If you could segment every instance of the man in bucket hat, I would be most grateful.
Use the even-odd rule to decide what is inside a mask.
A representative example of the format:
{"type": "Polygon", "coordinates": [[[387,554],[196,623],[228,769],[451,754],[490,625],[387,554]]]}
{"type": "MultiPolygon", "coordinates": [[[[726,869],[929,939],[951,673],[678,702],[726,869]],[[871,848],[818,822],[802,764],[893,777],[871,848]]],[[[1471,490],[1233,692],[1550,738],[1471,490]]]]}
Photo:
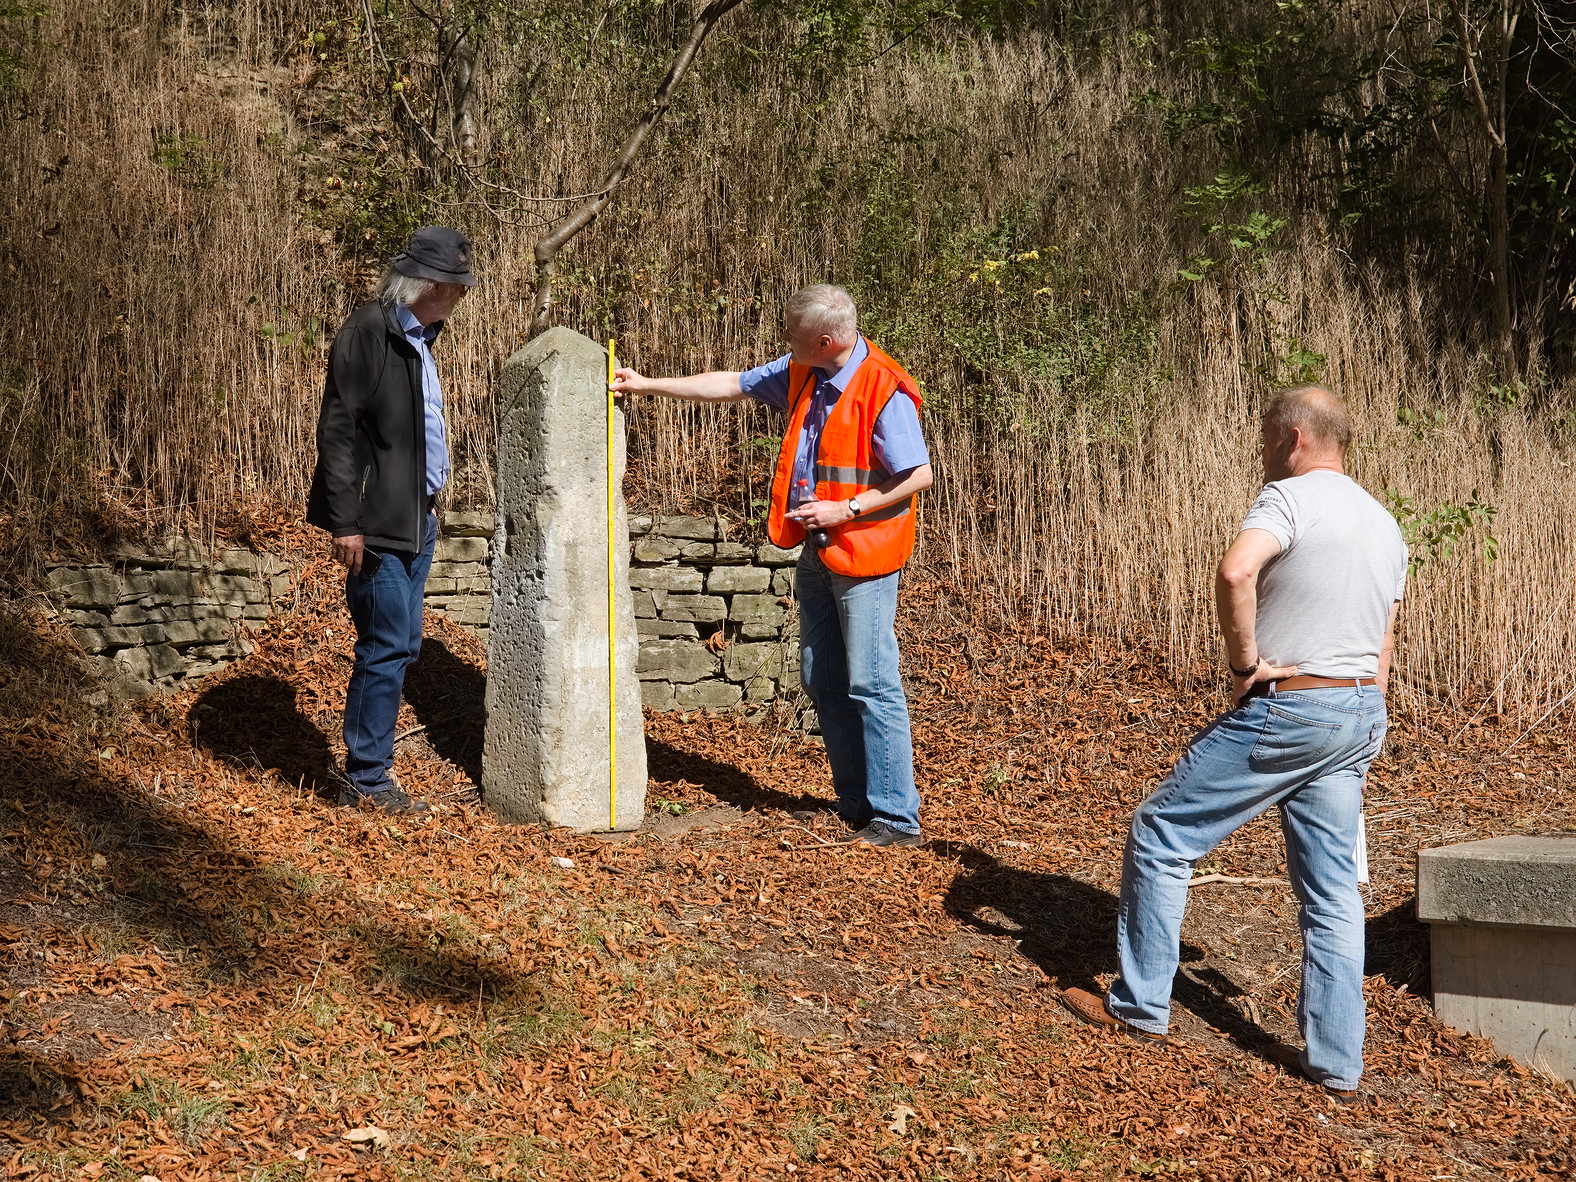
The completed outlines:
{"type": "Polygon", "coordinates": [[[422,813],[431,806],[406,794],[391,774],[395,728],[406,669],[417,657],[421,645],[423,593],[436,539],[435,501],[450,472],[441,387],[431,346],[459,301],[476,281],[471,272],[471,244],[462,233],[431,225],[417,230],[383,275],[375,298],[351,314],[333,341],[317,435],[318,452],[306,520],[331,534],[333,558],[347,568],[346,596],[358,637],[347,693],[344,726],[346,761],[340,804],[369,803],[387,813],[422,813]]]}

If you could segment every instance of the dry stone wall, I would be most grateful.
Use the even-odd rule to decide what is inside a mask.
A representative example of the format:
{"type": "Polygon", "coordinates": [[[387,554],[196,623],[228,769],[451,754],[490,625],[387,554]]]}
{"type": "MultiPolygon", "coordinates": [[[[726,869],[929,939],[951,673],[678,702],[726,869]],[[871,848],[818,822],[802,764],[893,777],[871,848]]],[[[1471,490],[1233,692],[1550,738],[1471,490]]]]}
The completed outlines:
{"type": "Polygon", "coordinates": [[[792,597],[798,550],[783,550],[769,543],[751,545],[728,539],[717,520],[691,517],[631,518],[633,549],[630,578],[641,641],[638,671],[645,705],[658,709],[726,708],[744,701],[763,701],[784,693],[796,693],[799,686],[797,623],[792,597]]]}
{"type": "MultiPolygon", "coordinates": [[[[631,516],[628,521],[633,554],[629,573],[640,643],[637,672],[645,705],[661,710],[716,709],[798,693],[797,621],[791,598],[798,551],[732,540],[713,518],[631,516]]],[[[133,698],[179,688],[223,667],[252,649],[246,630],[290,605],[294,570],[288,555],[204,546],[181,538],[155,546],[119,549],[103,564],[54,566],[48,573],[48,600],[82,646],[133,698]]],[[[425,612],[472,629],[487,640],[492,602],[491,569],[494,515],[480,512],[445,513],[425,594],[425,612]]]]}
{"type": "Polygon", "coordinates": [[[252,649],[245,631],[279,610],[292,589],[291,566],[286,556],[235,549],[209,549],[185,538],[155,546],[118,549],[107,563],[89,566],[56,565],[48,571],[48,599],[85,653],[118,683],[126,696],[135,697],[174,688],[219,669],[252,649]]]}

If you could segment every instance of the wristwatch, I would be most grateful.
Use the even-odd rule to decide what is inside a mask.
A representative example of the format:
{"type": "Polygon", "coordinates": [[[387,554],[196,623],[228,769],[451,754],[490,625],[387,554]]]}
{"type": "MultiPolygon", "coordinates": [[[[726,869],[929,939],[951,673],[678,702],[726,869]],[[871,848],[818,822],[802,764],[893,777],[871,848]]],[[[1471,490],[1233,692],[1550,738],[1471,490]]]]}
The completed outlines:
{"type": "Polygon", "coordinates": [[[853,517],[858,517],[862,511],[857,498],[850,498],[847,502],[848,507],[853,517]]]}
{"type": "Polygon", "coordinates": [[[1248,668],[1240,670],[1230,664],[1228,658],[1228,667],[1233,675],[1240,678],[1245,678],[1253,675],[1256,672],[1259,662],[1257,658],[1248,668]]]}

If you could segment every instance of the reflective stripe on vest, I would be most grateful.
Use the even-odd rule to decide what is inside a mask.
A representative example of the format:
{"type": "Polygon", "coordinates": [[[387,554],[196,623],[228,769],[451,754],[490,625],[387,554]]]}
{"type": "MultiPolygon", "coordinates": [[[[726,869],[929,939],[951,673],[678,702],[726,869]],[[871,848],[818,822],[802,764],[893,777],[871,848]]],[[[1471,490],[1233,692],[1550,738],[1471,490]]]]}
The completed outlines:
{"type": "MultiPolygon", "coordinates": [[[[889,475],[878,469],[873,449],[874,426],[889,399],[900,392],[913,400],[916,410],[922,405],[916,382],[899,366],[867,339],[868,353],[833,406],[822,431],[813,467],[816,500],[846,500],[868,491],[889,475]]],[[[828,530],[831,543],[819,552],[824,566],[836,573],[859,577],[886,575],[900,568],[914,549],[916,516],[913,496],[865,514],[828,530]]],[[[789,363],[790,412],[774,476],[768,522],[769,537],[779,547],[790,548],[805,539],[804,529],[785,516],[795,462],[816,376],[807,367],[789,363]]]]}

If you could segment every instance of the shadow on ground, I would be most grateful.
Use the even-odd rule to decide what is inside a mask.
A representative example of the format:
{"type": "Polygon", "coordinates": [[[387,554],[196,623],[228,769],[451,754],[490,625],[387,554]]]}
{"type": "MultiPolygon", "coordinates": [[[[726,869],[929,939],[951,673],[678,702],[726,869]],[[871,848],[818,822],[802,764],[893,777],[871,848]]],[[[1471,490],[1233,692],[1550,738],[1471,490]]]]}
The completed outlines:
{"type": "Polygon", "coordinates": [[[1393,987],[1406,989],[1415,995],[1427,998],[1431,993],[1431,958],[1428,926],[1416,918],[1416,900],[1414,896],[1369,919],[1366,926],[1365,975],[1382,977],[1393,987]]]}
{"type": "MultiPolygon", "coordinates": [[[[221,789],[207,764],[176,754],[142,753],[163,763],[163,786],[158,794],[106,769],[98,752],[132,744],[136,720],[85,705],[99,685],[74,650],[27,614],[0,608],[0,652],[6,661],[0,683],[0,842],[8,846],[19,871],[6,880],[42,897],[68,889],[82,896],[81,908],[115,931],[119,947],[151,944],[174,951],[188,985],[205,979],[224,992],[255,990],[258,998],[290,998],[315,975],[298,949],[309,940],[353,978],[359,991],[394,992],[414,1001],[465,998],[481,1012],[495,1004],[512,1013],[540,1010],[544,998],[536,981],[459,949],[434,944],[429,922],[393,911],[333,878],[305,875],[288,860],[245,852],[231,845],[223,828],[185,806],[221,789]],[[81,874],[90,853],[97,855],[90,875],[81,874]]],[[[270,766],[321,791],[332,766],[325,738],[297,709],[294,689],[275,677],[239,673],[204,693],[196,740],[218,758],[240,767],[270,766]]],[[[75,1087],[81,1064],[12,1046],[0,1047],[0,1095],[8,1118],[64,1112],[59,1102],[75,1087]]],[[[54,920],[49,909],[8,909],[0,970],[13,950],[45,943],[54,920]]],[[[352,842],[371,821],[337,810],[325,819],[352,842]]],[[[311,802],[280,793],[270,807],[282,812],[317,809],[311,802]]]]}
{"type": "MultiPolygon", "coordinates": [[[[1063,874],[1027,871],[1008,866],[973,845],[935,841],[928,847],[939,855],[955,859],[962,867],[943,900],[948,911],[964,924],[980,932],[1016,939],[1020,950],[1059,988],[1082,988],[1103,996],[1099,978],[1117,971],[1115,952],[1117,900],[1112,893],[1063,874]]],[[[1173,1000],[1246,1051],[1274,1062],[1280,1039],[1247,1018],[1234,1000],[1245,994],[1228,976],[1204,964],[1206,951],[1184,940],[1180,949],[1181,967],[1173,980],[1173,1000]]]]}
{"type": "Polygon", "coordinates": [[[0,1044],[0,1117],[14,1118],[22,1113],[40,1113],[68,1109],[82,1099],[93,1095],[93,1088],[82,1080],[71,1061],[56,1061],[17,1047],[0,1044]]]}
{"type": "Polygon", "coordinates": [[[265,768],[275,770],[283,780],[328,800],[335,800],[341,779],[327,737],[299,707],[296,689],[283,679],[271,674],[233,676],[200,693],[188,716],[194,742],[228,764],[247,769],[265,768]]]}
{"type": "Polygon", "coordinates": [[[656,780],[666,782],[682,781],[699,787],[719,799],[744,811],[772,808],[788,812],[802,811],[835,813],[835,803],[826,797],[803,793],[795,795],[767,787],[738,767],[718,762],[697,754],[680,750],[648,735],[646,742],[649,775],[656,780]]]}
{"type": "Polygon", "coordinates": [[[436,755],[461,768],[473,784],[482,784],[481,767],[485,736],[485,674],[472,663],[454,654],[443,641],[429,637],[424,640],[417,660],[406,673],[404,694],[436,755]]]}

